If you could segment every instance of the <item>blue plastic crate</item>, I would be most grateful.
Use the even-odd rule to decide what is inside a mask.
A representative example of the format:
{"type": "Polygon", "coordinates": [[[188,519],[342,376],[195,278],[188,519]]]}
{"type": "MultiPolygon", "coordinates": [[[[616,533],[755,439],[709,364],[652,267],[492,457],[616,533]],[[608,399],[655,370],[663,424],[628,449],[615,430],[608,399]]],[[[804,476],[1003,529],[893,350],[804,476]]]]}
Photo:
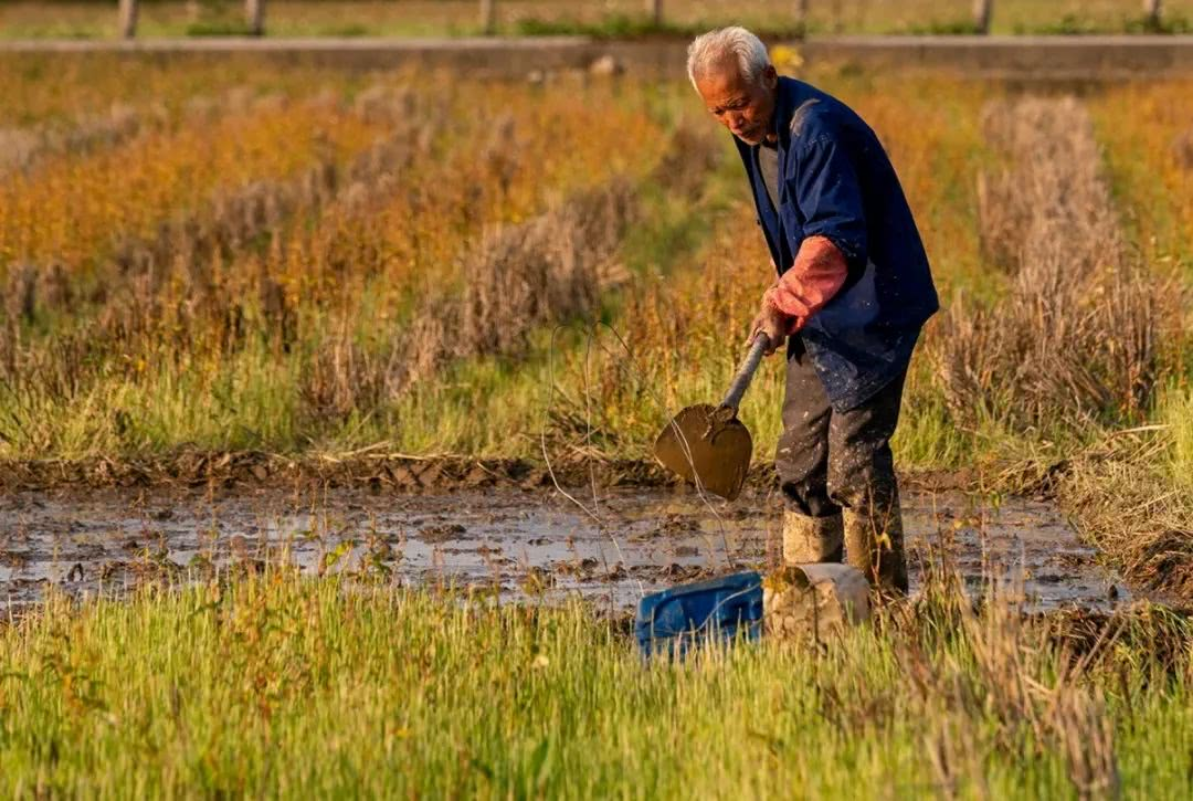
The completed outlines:
{"type": "Polygon", "coordinates": [[[647,657],[660,653],[681,657],[691,648],[713,637],[729,640],[743,634],[747,639],[756,640],[761,634],[763,611],[762,577],[757,571],[749,571],[691,584],[681,585],[646,596],[640,603],[635,622],[635,633],[642,652],[647,657]]]}

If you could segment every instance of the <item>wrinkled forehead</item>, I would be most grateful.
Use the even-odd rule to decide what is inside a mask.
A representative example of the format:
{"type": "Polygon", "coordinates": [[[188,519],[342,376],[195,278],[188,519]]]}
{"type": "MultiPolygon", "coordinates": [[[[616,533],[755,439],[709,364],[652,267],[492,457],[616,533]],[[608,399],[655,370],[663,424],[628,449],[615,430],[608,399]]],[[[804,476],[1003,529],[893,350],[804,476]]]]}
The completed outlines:
{"type": "Polygon", "coordinates": [[[737,96],[750,94],[751,86],[741,74],[740,66],[736,57],[728,56],[709,64],[696,81],[697,87],[703,99],[712,106],[737,96]]]}

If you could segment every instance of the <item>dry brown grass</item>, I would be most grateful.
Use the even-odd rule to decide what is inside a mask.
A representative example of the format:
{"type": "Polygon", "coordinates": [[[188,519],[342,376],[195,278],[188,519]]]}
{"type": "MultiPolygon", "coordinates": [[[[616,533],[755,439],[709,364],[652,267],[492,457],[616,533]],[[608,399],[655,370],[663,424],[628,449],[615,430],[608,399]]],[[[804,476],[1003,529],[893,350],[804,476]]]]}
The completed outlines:
{"type": "MultiPolygon", "coordinates": [[[[519,87],[491,86],[446,91],[439,83],[398,83],[367,88],[347,104],[339,93],[322,93],[261,108],[259,99],[245,100],[246,126],[266,127],[270,136],[311,116],[335,121],[353,135],[338,143],[334,129],[305,130],[308,157],[291,170],[245,170],[182,203],[138,206],[136,220],[157,218],[152,225],[132,225],[99,202],[89,216],[115,218],[93,250],[54,256],[57,228],[35,232],[13,216],[3,234],[37,243],[27,260],[9,262],[0,281],[0,394],[10,406],[4,414],[2,447],[26,441],[35,453],[56,447],[47,422],[46,405],[88,405],[100,394],[123,407],[93,418],[103,440],[144,443],[137,431],[113,423],[147,386],[169,375],[198,385],[203,397],[219,391],[229,371],[243,374],[234,384],[270,405],[269,417],[293,414],[306,443],[351,418],[363,420],[385,405],[384,426],[397,421],[393,403],[409,383],[408,346],[420,329],[439,322],[425,313],[445,302],[455,315],[446,358],[518,351],[535,325],[587,314],[599,306],[599,294],[627,277],[614,258],[630,207],[631,185],[656,162],[667,141],[653,118],[600,87],[547,89],[530,102],[519,87]],[[611,133],[631,128],[648,143],[630,154],[611,133]],[[278,380],[293,384],[284,396],[271,395],[278,380]],[[458,292],[468,271],[472,292],[458,292]]],[[[119,147],[87,156],[58,155],[20,179],[46,193],[43,179],[92,172],[95,161],[109,162],[119,147]]],[[[199,108],[180,122],[179,141],[198,140],[207,112],[199,108]]],[[[255,154],[276,149],[276,142],[244,142],[255,154]]]]}
{"type": "MultiPolygon", "coordinates": [[[[574,321],[590,327],[609,293],[633,279],[619,259],[623,235],[639,218],[638,188],[620,177],[597,189],[581,192],[528,221],[489,227],[457,267],[458,282],[435,288],[426,298],[408,326],[371,352],[350,341],[347,331],[319,353],[303,377],[303,396],[309,413],[345,416],[352,410],[368,412],[398,397],[414,383],[434,378],[447,363],[485,356],[517,357],[527,353],[532,333],[545,327],[574,321]]],[[[676,129],[649,178],[670,194],[696,200],[723,154],[721,143],[706,130],[683,124],[676,129]]],[[[487,171],[503,195],[521,166],[514,118],[506,117],[496,123],[484,152],[487,171]]],[[[548,435],[567,452],[592,454],[593,424],[578,411],[552,408],[548,435]]],[[[606,431],[596,436],[607,444],[617,440],[606,431]]]]}
{"type": "MultiPolygon", "coordinates": [[[[966,592],[961,576],[948,564],[946,550],[925,554],[923,589],[913,600],[883,607],[874,622],[880,634],[898,643],[892,652],[900,682],[894,688],[862,683],[844,690],[830,679],[818,683],[825,718],[852,737],[886,727],[897,714],[923,721],[923,746],[939,792],[946,798],[994,798],[989,782],[998,780],[988,769],[993,754],[1004,754],[1029,763],[1056,756],[1076,797],[1084,799],[1120,797],[1123,781],[1115,719],[1135,691],[1126,678],[1147,656],[1148,680],[1162,684],[1174,676],[1179,681],[1188,675],[1189,634],[1182,616],[1144,603],[1106,615],[1078,611],[1033,615],[1024,613],[1022,587],[999,576],[986,576],[983,591],[976,597],[966,592]],[[981,729],[960,723],[979,717],[986,723],[981,729]]],[[[850,656],[835,669],[846,676],[873,656],[850,656]]]]}
{"type": "Polygon", "coordinates": [[[1161,288],[1124,243],[1109,192],[1100,175],[1100,157],[1086,109],[1073,98],[1052,100],[1030,98],[991,105],[985,115],[989,140],[1007,153],[1011,166],[1006,172],[982,182],[980,210],[985,251],[1011,274],[1010,295],[991,308],[981,308],[960,299],[952,305],[931,348],[953,415],[972,426],[986,419],[1002,419],[1016,427],[1081,426],[1093,420],[1136,419],[1149,405],[1157,376],[1160,334],[1166,324],[1160,302],[1161,288]]]}
{"type": "Polygon", "coordinates": [[[36,268],[29,264],[19,264],[10,270],[4,296],[4,309],[8,318],[14,323],[20,319],[31,320],[36,307],[36,291],[38,274],[36,268]]]}
{"type": "MultiPolygon", "coordinates": [[[[638,217],[635,187],[618,180],[603,188],[579,195],[531,221],[489,230],[461,268],[464,288],[453,293],[442,293],[414,320],[406,348],[406,360],[412,381],[430,376],[446,360],[488,355],[512,355],[525,351],[529,333],[542,326],[578,319],[590,322],[604,294],[631,279],[617,257],[626,228],[638,217]]],[[[678,127],[651,177],[667,191],[695,199],[723,152],[714,138],[683,124],[678,127]]]]}
{"type": "MultiPolygon", "coordinates": [[[[1053,750],[1062,757],[1068,778],[1080,799],[1117,797],[1120,784],[1113,723],[1107,713],[1104,693],[1085,678],[1097,650],[1079,658],[1061,649],[1060,673],[1050,676],[1047,664],[1054,661],[1057,650],[1046,627],[1032,624],[1013,601],[993,595],[986,598],[980,614],[974,612],[963,595],[941,595],[947,606],[960,611],[957,632],[972,657],[972,664],[929,659],[922,647],[911,647],[897,653],[914,700],[926,721],[946,721],[957,715],[988,714],[998,723],[993,742],[997,749],[1021,754],[1024,759],[1038,758],[1045,750],[1053,750]]],[[[958,775],[975,776],[972,768],[983,763],[983,749],[974,739],[952,729],[933,724],[925,739],[941,784],[956,797],[958,775]]],[[[926,614],[923,602],[918,614],[926,614]]],[[[917,624],[905,622],[913,631],[917,624]]]]}
{"type": "MultiPolygon", "coordinates": [[[[362,213],[376,195],[392,188],[396,176],[418,153],[426,154],[430,137],[422,133],[442,120],[442,110],[424,109],[423,123],[410,124],[412,97],[384,86],[358,96],[355,113],[372,124],[387,124],[390,133],[342,167],[329,155],[288,181],[255,181],[242,188],[218,193],[207,206],[160,224],[155,238],[128,238],[117,248],[105,272],[121,282],[132,280],[144,302],[159,294],[175,279],[183,279],[187,301],[202,305],[211,301],[220,265],[232,262],[246,252],[258,251],[263,237],[269,238],[275,255],[291,221],[317,215],[341,199],[351,211],[362,213]]],[[[262,268],[258,288],[263,308],[278,307],[277,286],[262,268]]],[[[234,293],[225,293],[224,302],[234,301],[234,293]]]]}
{"type": "Polygon", "coordinates": [[[698,199],[706,184],[707,176],[720,164],[724,151],[719,140],[702,120],[697,122],[680,125],[671,137],[668,146],[654,170],[654,179],[671,192],[689,198],[694,201],[698,199]]]}
{"type": "Polygon", "coordinates": [[[607,188],[583,194],[527,222],[490,231],[462,266],[463,288],[432,300],[412,324],[406,347],[406,361],[411,381],[431,376],[445,360],[490,354],[512,355],[525,349],[528,335],[539,326],[589,316],[600,307],[601,293],[622,282],[627,276],[615,260],[624,231],[636,210],[631,186],[616,181],[607,188]]]}
{"type": "Polygon", "coordinates": [[[539,326],[591,315],[601,303],[601,293],[625,278],[614,259],[633,209],[632,188],[619,180],[606,188],[582,194],[524,223],[497,227],[487,232],[461,266],[462,285],[442,287],[423,302],[411,322],[374,351],[361,346],[346,326],[306,365],[300,385],[307,414],[343,418],[354,411],[367,413],[401,394],[412,383],[432,377],[449,361],[487,355],[517,355],[527,348],[529,334],[539,326]]]}
{"type": "Polygon", "coordinates": [[[68,126],[41,126],[37,128],[12,128],[0,129],[0,177],[14,170],[28,170],[42,158],[50,155],[66,153],[84,153],[96,148],[110,146],[132,138],[144,128],[162,125],[169,117],[168,111],[162,106],[155,104],[141,109],[116,101],[106,112],[98,114],[90,113],[81,115],[68,126]]]}
{"type": "Polygon", "coordinates": [[[401,366],[394,350],[376,353],[358,344],[345,325],[334,337],[330,337],[304,365],[304,370],[299,385],[304,413],[315,420],[346,419],[354,412],[368,414],[400,391],[401,366]]]}
{"type": "Polygon", "coordinates": [[[1178,485],[1174,487],[1166,470],[1166,453],[1171,447],[1166,430],[1161,429],[1111,437],[1074,460],[1057,480],[1056,490],[1060,501],[1080,522],[1083,534],[1116,559],[1125,574],[1138,584],[1184,598],[1193,598],[1193,499],[1178,485]]]}
{"type": "Polygon", "coordinates": [[[1177,135],[1173,141],[1172,146],[1172,151],[1173,157],[1178,167],[1184,170],[1193,170],[1193,127],[1177,135]]]}
{"type": "MultiPolygon", "coordinates": [[[[257,180],[237,189],[217,192],[211,202],[163,221],[151,237],[126,234],[86,283],[72,282],[68,269],[55,260],[40,269],[32,263],[10,270],[5,295],[5,359],[0,372],[12,392],[40,386],[50,398],[68,400],[99,375],[132,363],[145,368],[161,342],[172,340],[175,359],[194,354],[236,351],[244,346],[253,314],[257,325],[281,350],[288,351],[296,335],[296,306],[271,268],[282,261],[280,250],[294,227],[339,203],[349,214],[371,212],[377,197],[392,189],[396,174],[429,145],[423,129],[442,122],[442,114],[425,108],[418,124],[410,123],[413,96],[388,86],[361,93],[353,113],[389,130],[389,135],[367,148],[342,168],[332,153],[289,180],[257,180]],[[31,321],[38,315],[53,314],[78,320],[78,326],[50,346],[20,348],[20,320],[31,321]],[[227,268],[248,253],[264,253],[246,270],[230,275],[227,268]],[[246,313],[247,297],[257,300],[246,313]]],[[[317,372],[327,364],[341,362],[340,347],[335,340],[310,367],[317,372]]],[[[342,387],[315,401],[315,408],[337,409],[346,403],[342,387]]],[[[229,106],[258,108],[258,101],[239,100],[232,94],[229,106]]],[[[340,103],[336,98],[315,98],[306,103],[330,106],[340,103]]]]}

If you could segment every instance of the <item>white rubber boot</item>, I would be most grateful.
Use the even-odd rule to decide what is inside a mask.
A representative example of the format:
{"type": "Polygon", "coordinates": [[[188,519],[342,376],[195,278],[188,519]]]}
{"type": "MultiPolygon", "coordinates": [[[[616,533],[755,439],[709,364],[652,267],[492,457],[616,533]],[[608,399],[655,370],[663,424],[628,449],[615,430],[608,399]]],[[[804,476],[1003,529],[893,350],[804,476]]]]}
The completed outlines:
{"type": "Polygon", "coordinates": [[[901,510],[897,496],[886,508],[860,512],[846,509],[843,514],[845,538],[847,543],[846,554],[848,563],[862,572],[874,587],[886,594],[905,595],[908,591],[908,577],[901,510]]]}
{"type": "Polygon", "coordinates": [[[851,627],[867,622],[871,615],[869,584],[861,572],[850,565],[821,563],[787,566],[769,575],[763,582],[764,629],[768,637],[797,641],[822,641],[851,627]]]}
{"type": "Polygon", "coordinates": [[[841,514],[826,517],[814,518],[788,510],[784,512],[783,527],[783,562],[787,565],[797,565],[818,563],[841,562],[843,555],[844,532],[841,514]]]}

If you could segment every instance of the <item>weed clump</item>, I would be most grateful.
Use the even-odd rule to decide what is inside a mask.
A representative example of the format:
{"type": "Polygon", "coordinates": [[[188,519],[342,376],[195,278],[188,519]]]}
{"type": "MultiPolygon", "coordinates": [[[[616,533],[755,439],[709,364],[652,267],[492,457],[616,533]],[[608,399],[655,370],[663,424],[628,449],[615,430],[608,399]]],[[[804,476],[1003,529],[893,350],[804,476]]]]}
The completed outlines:
{"type": "Polygon", "coordinates": [[[411,380],[427,378],[447,360],[487,355],[513,355],[525,349],[530,332],[543,325],[592,316],[600,305],[602,293],[625,281],[627,275],[616,260],[622,236],[635,211],[633,192],[627,182],[615,181],[607,187],[578,196],[526,223],[499,228],[486,234],[460,270],[465,284],[457,294],[444,294],[432,301],[411,327],[405,358],[411,380]]]}

